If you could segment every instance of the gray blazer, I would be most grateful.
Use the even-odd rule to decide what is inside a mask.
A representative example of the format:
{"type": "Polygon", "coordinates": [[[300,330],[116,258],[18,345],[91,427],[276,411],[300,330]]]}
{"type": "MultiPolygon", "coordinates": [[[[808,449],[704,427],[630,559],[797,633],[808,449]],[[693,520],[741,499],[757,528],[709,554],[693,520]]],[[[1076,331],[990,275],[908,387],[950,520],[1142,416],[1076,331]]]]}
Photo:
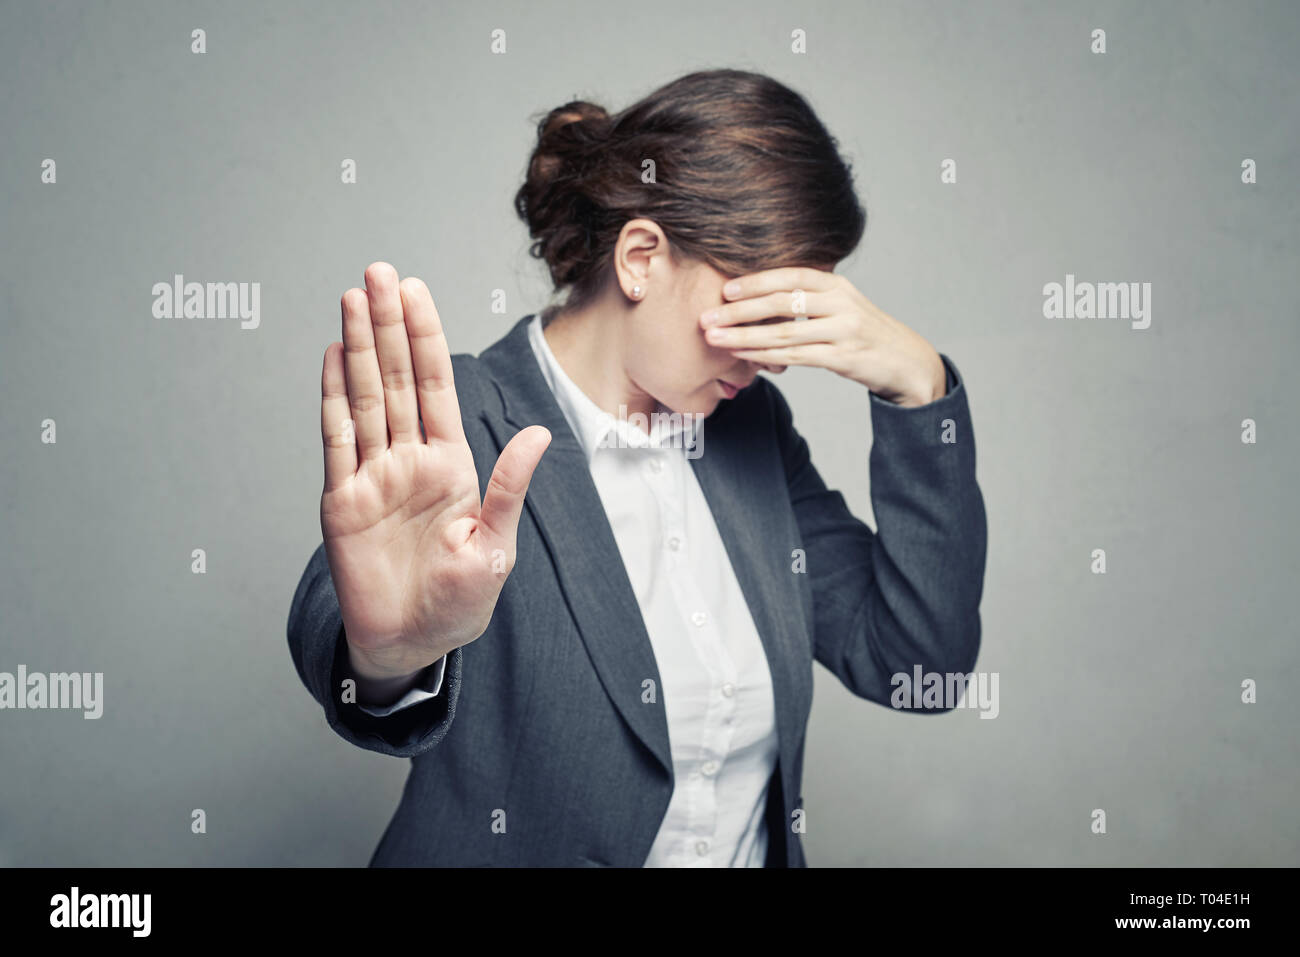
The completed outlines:
{"type": "MultiPolygon", "coordinates": [[[[541,423],[554,437],[534,474],[518,529],[517,559],[484,635],[449,655],[440,694],[384,718],[339,700],[347,669],[341,615],[322,544],[312,556],[293,598],[288,624],[289,647],[299,674],[337,734],[359,747],[413,760],[402,799],[371,861],[372,866],[643,866],[674,788],[662,684],[639,608],[583,454],[542,375],[527,339],[529,315],[479,357],[459,354],[452,359],[464,428],[483,487],[503,446],[520,428],[541,423]],[[658,693],[642,695],[648,678],[658,693]]],[[[691,460],[761,637],[772,676],[779,749],[768,800],[769,866],[806,866],[800,840],[802,765],[816,659],[857,696],[888,706],[896,672],[969,673],[977,658],[987,533],[984,505],[975,477],[975,446],[964,383],[947,356],[949,394],[925,406],[904,409],[868,393],[874,437],[868,465],[877,532],[850,514],[840,493],[826,489],[777,386],[762,376],[705,420],[702,454],[691,460]]],[[[844,441],[865,442],[865,430],[853,414],[843,416],[844,441]]]]}

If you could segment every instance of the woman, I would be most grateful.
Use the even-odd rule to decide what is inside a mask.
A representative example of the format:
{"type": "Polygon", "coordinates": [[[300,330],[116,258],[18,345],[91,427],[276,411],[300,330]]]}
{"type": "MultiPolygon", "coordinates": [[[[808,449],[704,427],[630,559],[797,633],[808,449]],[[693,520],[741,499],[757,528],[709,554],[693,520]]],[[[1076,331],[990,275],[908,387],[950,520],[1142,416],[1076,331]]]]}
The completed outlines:
{"type": "MultiPolygon", "coordinates": [[[[414,759],[402,800],[373,858],[372,865],[803,866],[802,761],[815,658],[862,698],[888,705],[899,674],[970,672],[978,651],[986,530],[965,391],[954,365],[831,270],[857,246],[866,223],[846,163],[804,99],[769,77],[722,69],[678,78],[612,118],[591,103],[572,102],[546,115],[516,203],[565,303],[525,317],[480,357],[450,356],[428,288],[378,262],[342,298],[343,341],[326,349],[322,379],[323,544],[311,559],[292,603],[288,640],[300,675],[338,734],[362,748],[414,759]],[[877,533],[855,518],[819,477],[779,390],[757,372],[819,366],[866,386],[874,434],[869,468],[877,533]]],[[[843,421],[847,441],[865,442],[867,427],[857,412],[843,421]]]]}

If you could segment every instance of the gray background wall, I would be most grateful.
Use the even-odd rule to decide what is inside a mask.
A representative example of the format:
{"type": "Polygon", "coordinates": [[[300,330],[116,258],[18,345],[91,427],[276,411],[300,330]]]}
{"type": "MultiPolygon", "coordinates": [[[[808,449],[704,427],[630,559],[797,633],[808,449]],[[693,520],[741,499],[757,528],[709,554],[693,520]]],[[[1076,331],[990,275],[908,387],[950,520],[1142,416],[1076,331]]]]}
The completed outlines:
{"type": "MultiPolygon", "coordinates": [[[[532,116],[577,94],[616,109],[687,70],[731,65],[768,72],[806,94],[854,163],[870,221],[862,249],[840,268],[873,300],[952,357],[967,380],[991,531],[979,670],[1000,673],[1000,717],[906,715],[853,698],[819,667],[804,786],[811,864],[1294,865],[1298,861],[1295,553],[1297,295],[1297,5],[1286,3],[598,3],[564,5],[8,3],[0,5],[0,275],[0,482],[0,669],[104,671],[105,715],[0,710],[0,861],[9,864],[364,864],[397,802],[407,763],[355,749],[333,735],[294,672],[283,635],[290,596],[319,534],[319,372],[323,348],[338,335],[338,296],[377,258],[429,282],[456,351],[479,352],[548,296],[510,203],[533,138],[532,116]],[[194,280],[262,283],[262,326],[153,319],[151,286],[179,272],[194,280]],[[1070,273],[1085,281],[1152,282],[1152,325],[1042,318],[1042,287],[1070,273]],[[489,53],[491,29],[506,29],[508,54],[489,53]],[[207,810],[208,834],[190,834],[191,809],[207,810]],[[1240,703],[1242,679],[1259,681],[1258,704],[1240,703]],[[360,182],[341,185],[340,162],[356,159],[360,182]],[[1091,809],[1107,810],[1108,834],[1090,833],[1091,809]],[[190,551],[207,549],[207,575],[191,574],[190,551]],[[1090,573],[1092,549],[1107,549],[1108,574],[1090,573]],[[208,53],[190,53],[191,29],[207,30],[208,53]],[[792,29],[807,30],[808,54],[790,53],[792,29]],[[40,443],[42,419],[57,420],[57,445],[40,443]],[[1259,163],[1256,186],[1239,181],[1245,157],[1259,163]],[[1239,441],[1245,417],[1258,421],[1258,444],[1239,441]],[[943,159],[957,160],[958,183],[939,182],[943,159]],[[496,288],[508,293],[508,316],[489,311],[496,288]],[[1095,27],[1106,29],[1108,53],[1089,52],[1095,27]],[[57,160],[57,184],[40,183],[44,158],[57,160]]],[[[823,370],[793,369],[779,378],[824,475],[869,522],[867,393],[823,370]]]]}

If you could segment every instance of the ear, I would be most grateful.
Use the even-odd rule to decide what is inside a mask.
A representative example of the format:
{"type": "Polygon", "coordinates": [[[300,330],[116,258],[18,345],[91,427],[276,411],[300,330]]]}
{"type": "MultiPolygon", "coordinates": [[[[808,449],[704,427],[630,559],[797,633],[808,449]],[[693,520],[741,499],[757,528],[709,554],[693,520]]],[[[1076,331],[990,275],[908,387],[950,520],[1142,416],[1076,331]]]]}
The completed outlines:
{"type": "Polygon", "coordinates": [[[639,218],[627,221],[622,228],[614,250],[614,266],[617,279],[625,294],[630,294],[631,289],[638,285],[644,290],[649,291],[653,279],[661,280],[673,269],[667,238],[662,229],[652,220],[639,218]]]}

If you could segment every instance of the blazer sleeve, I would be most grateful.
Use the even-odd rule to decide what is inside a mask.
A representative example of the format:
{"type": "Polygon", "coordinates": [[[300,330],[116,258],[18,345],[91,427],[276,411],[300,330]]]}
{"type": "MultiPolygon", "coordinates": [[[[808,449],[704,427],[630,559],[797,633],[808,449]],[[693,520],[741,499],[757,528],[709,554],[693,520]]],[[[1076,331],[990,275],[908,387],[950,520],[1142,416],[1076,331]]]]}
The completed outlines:
{"type": "Polygon", "coordinates": [[[291,655],[301,680],[323,709],[328,725],[344,739],[360,747],[396,757],[412,758],[435,747],[450,729],[458,702],[462,672],[462,648],[457,648],[445,657],[441,686],[435,696],[382,717],[365,712],[359,705],[343,700],[342,683],[348,674],[346,644],[341,613],[323,543],[313,554],[295,592],[288,620],[288,641],[291,655]]]}
{"type": "Polygon", "coordinates": [[[878,528],[874,531],[850,513],[840,492],[828,489],[812,463],[806,441],[795,430],[788,404],[773,385],[776,425],[793,509],[805,553],[808,581],[812,591],[814,656],[858,697],[889,705],[896,674],[905,674],[910,682],[917,665],[925,672],[969,674],[975,663],[981,640],[980,604],[985,570],[987,531],[984,503],[975,477],[975,445],[965,386],[957,369],[943,354],[949,386],[945,395],[923,406],[902,407],[869,393],[874,438],[869,460],[871,498],[878,528]]]}

